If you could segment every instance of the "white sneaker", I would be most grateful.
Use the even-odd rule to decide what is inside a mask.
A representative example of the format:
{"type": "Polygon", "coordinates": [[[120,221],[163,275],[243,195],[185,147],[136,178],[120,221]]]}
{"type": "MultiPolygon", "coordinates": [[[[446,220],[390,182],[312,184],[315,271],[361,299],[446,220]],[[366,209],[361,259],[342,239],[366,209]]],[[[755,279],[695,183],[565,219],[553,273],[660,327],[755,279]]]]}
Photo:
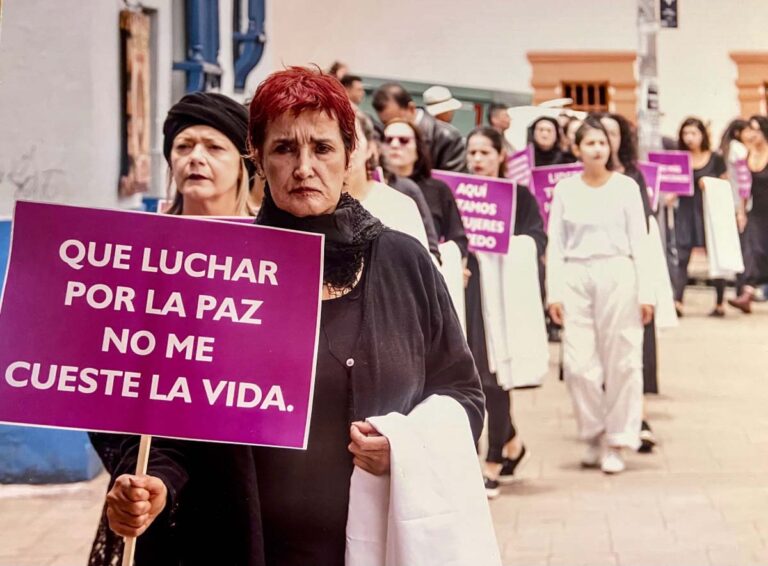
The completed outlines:
{"type": "Polygon", "coordinates": [[[607,474],[617,474],[623,472],[626,467],[620,448],[614,448],[612,447],[607,450],[605,455],[603,458],[600,466],[602,471],[607,474]]]}
{"type": "Polygon", "coordinates": [[[581,466],[585,468],[595,468],[600,466],[602,457],[602,435],[599,436],[589,441],[587,448],[581,459],[581,466]]]}

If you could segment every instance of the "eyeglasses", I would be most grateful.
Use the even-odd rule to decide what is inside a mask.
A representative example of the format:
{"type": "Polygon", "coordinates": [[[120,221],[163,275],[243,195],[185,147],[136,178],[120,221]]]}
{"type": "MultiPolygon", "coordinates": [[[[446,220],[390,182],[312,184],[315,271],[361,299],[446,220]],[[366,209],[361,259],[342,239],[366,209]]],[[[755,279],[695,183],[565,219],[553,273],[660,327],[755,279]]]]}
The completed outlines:
{"type": "Polygon", "coordinates": [[[414,140],[414,137],[406,136],[384,136],[384,143],[387,145],[391,145],[396,139],[400,145],[407,145],[410,141],[414,140]]]}

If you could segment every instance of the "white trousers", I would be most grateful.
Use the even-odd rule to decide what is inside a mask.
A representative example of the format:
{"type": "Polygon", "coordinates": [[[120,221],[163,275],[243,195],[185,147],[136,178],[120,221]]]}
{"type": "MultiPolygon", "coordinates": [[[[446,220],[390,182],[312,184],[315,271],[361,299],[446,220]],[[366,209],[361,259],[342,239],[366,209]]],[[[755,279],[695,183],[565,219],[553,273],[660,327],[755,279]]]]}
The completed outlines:
{"type": "Polygon", "coordinates": [[[591,440],[604,433],[609,446],[637,449],[640,444],[639,434],[641,425],[643,395],[642,359],[643,328],[637,294],[637,279],[634,264],[630,258],[615,257],[582,261],[567,261],[564,273],[566,286],[563,299],[564,315],[563,350],[565,379],[571,395],[581,439],[591,440]]]}

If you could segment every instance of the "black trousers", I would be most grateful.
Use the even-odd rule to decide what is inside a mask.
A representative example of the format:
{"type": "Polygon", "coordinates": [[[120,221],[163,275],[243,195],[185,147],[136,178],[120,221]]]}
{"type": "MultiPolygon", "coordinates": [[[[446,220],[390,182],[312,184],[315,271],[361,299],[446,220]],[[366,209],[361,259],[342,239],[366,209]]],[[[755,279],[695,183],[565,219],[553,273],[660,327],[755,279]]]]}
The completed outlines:
{"type": "MultiPolygon", "coordinates": [[[[674,300],[677,302],[683,302],[683,298],[688,279],[688,267],[692,251],[692,248],[687,246],[678,246],[678,262],[674,279],[674,300]]],[[[716,305],[723,305],[726,283],[724,279],[714,279],[713,282],[716,292],[716,305]]]]}
{"type": "Polygon", "coordinates": [[[486,461],[492,463],[504,463],[503,449],[504,445],[515,437],[517,433],[511,418],[511,403],[510,392],[503,389],[497,382],[495,374],[485,374],[481,380],[484,393],[486,397],[486,408],[488,415],[488,450],[486,461]]]}

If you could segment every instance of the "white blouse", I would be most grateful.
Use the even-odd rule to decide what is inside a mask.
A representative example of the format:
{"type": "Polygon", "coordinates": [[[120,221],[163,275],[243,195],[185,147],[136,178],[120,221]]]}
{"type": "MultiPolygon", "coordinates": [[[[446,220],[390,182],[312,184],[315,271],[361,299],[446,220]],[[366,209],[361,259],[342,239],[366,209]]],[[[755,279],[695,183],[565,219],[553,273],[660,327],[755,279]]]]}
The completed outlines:
{"type": "Polygon", "coordinates": [[[637,276],[639,304],[651,304],[655,302],[650,276],[651,271],[647,249],[647,231],[646,220],[638,184],[628,176],[614,172],[601,187],[589,187],[579,174],[561,180],[555,187],[548,225],[549,244],[547,250],[547,280],[548,300],[550,304],[562,302],[564,286],[564,264],[569,260],[585,260],[618,257],[627,257],[633,260],[637,276]]]}
{"type": "Polygon", "coordinates": [[[366,210],[376,217],[386,226],[414,237],[429,251],[429,245],[424,224],[415,201],[410,197],[382,183],[377,183],[361,203],[366,210]]]}

